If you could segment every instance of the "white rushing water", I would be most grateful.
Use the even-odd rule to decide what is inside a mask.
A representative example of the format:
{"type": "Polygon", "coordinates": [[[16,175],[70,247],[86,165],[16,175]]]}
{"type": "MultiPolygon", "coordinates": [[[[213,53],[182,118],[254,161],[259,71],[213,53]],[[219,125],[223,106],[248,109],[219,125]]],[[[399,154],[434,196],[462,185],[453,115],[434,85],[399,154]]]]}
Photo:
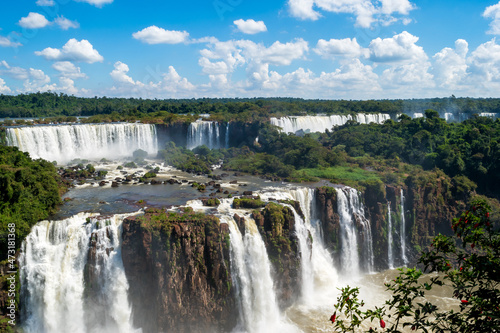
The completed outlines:
{"type": "Polygon", "coordinates": [[[141,332],[131,326],[131,309],[127,297],[128,284],[123,267],[121,255],[121,224],[124,218],[133,214],[116,215],[99,221],[96,214],[80,213],[72,217],[61,221],[43,221],[34,226],[23,243],[19,261],[20,265],[21,295],[24,306],[24,331],[28,333],[124,333],[141,332]],[[89,297],[89,283],[85,282],[84,273],[89,260],[88,255],[91,242],[95,243],[96,255],[92,260],[95,265],[94,277],[100,283],[91,287],[95,289],[91,294],[95,297],[89,297]]]}
{"type": "Polygon", "coordinates": [[[301,294],[301,304],[312,305],[321,305],[331,301],[331,294],[332,286],[337,286],[338,276],[331,254],[325,247],[321,230],[321,222],[317,217],[314,210],[315,190],[303,187],[292,189],[279,189],[275,188],[271,191],[266,191],[259,193],[261,197],[266,200],[272,199],[287,200],[293,200],[299,202],[304,218],[300,217],[293,207],[285,204],[291,209],[294,214],[295,220],[295,230],[299,244],[299,249],[301,256],[301,273],[302,277],[301,294]]]}
{"type": "Polygon", "coordinates": [[[221,123],[213,121],[205,121],[199,119],[189,125],[188,131],[187,142],[187,148],[192,149],[199,146],[204,145],[211,149],[226,148],[229,142],[229,123],[224,127],[221,123]],[[221,132],[225,131],[225,133],[221,132]]]}
{"type": "Polygon", "coordinates": [[[312,132],[325,132],[326,130],[330,130],[334,127],[343,125],[350,120],[355,120],[359,123],[363,124],[376,123],[381,124],[390,118],[390,114],[357,114],[354,118],[350,115],[313,116],[292,116],[277,118],[272,117],[270,120],[272,125],[282,128],[282,131],[286,133],[296,133],[297,131],[312,132]]]}
{"type": "Polygon", "coordinates": [[[240,322],[235,331],[252,333],[292,332],[296,331],[294,326],[288,323],[281,313],[278,304],[271,271],[271,265],[264,242],[253,219],[248,216],[248,212],[231,208],[232,200],[224,198],[218,209],[220,221],[229,225],[230,237],[230,262],[240,315],[240,322]],[[233,217],[236,212],[245,219],[245,234],[242,235],[233,217]]]}
{"type": "Polygon", "coordinates": [[[341,267],[343,275],[356,278],[360,276],[362,268],[368,272],[372,272],[374,263],[372,237],[370,222],[366,219],[364,209],[360,197],[360,193],[355,189],[348,187],[336,188],[337,194],[338,211],[340,218],[341,267]],[[358,235],[361,235],[360,240],[363,241],[359,245],[358,235]],[[362,230],[358,230],[357,223],[362,230]],[[363,261],[359,259],[361,253],[363,261]]]}
{"type": "Polygon", "coordinates": [[[391,208],[391,204],[389,201],[387,205],[388,209],[388,229],[387,233],[388,237],[388,263],[389,269],[393,269],[394,267],[394,259],[393,248],[392,223],[391,208]]]}
{"type": "Polygon", "coordinates": [[[406,254],[406,232],[405,213],[404,202],[405,200],[404,193],[403,189],[400,190],[401,200],[401,224],[400,228],[401,250],[401,255],[404,267],[408,265],[408,260],[406,254]]]}
{"type": "Polygon", "coordinates": [[[158,151],[156,129],[155,125],[134,123],[115,123],[113,124],[88,124],[20,127],[7,129],[7,143],[11,146],[17,146],[21,150],[29,153],[32,158],[41,158],[63,164],[77,158],[82,159],[118,159],[132,156],[133,151],[141,149],[156,157],[158,151]]]}

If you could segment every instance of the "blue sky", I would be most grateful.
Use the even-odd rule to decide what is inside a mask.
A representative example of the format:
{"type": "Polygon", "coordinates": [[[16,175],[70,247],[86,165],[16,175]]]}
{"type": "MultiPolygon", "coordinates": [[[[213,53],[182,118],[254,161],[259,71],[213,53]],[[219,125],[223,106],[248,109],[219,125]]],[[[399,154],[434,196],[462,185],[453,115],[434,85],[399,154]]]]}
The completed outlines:
{"type": "Polygon", "coordinates": [[[49,90],[82,96],[107,96],[159,98],[239,97],[282,96],[330,99],[370,99],[460,96],[481,97],[500,97],[500,46],[495,37],[500,34],[500,1],[400,0],[281,0],[277,1],[221,0],[187,1],[145,0],[22,0],[5,2],[0,15],[0,94],[15,94],[49,90]]]}

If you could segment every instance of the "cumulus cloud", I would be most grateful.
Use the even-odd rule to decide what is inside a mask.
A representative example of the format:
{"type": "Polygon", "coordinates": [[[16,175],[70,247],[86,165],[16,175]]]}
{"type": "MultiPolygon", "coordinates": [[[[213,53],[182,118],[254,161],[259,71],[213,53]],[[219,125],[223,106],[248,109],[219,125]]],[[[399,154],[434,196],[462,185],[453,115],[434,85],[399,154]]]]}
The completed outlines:
{"type": "Polygon", "coordinates": [[[27,17],[22,17],[18,23],[21,27],[29,29],[37,29],[45,27],[51,23],[46,19],[44,15],[38,13],[32,12],[30,12],[27,17]]]}
{"type": "Polygon", "coordinates": [[[79,23],[75,21],[72,21],[62,16],[61,17],[57,17],[54,21],[55,24],[59,26],[62,30],[67,30],[71,28],[77,28],[79,27],[79,23]]]}
{"type": "Polygon", "coordinates": [[[492,40],[480,45],[477,49],[472,52],[470,57],[468,60],[470,74],[479,82],[483,84],[490,82],[500,82],[500,45],[497,44],[495,37],[492,40]]]}
{"type": "Polygon", "coordinates": [[[239,31],[240,31],[246,34],[256,34],[258,33],[267,31],[267,27],[263,21],[256,21],[252,19],[245,20],[241,19],[237,20],[236,19],[233,23],[235,24],[239,31]]]}
{"type": "Polygon", "coordinates": [[[486,33],[498,35],[500,34],[500,2],[498,3],[487,7],[483,13],[483,17],[492,19],[493,20],[490,24],[490,30],[486,33]]]}
{"type": "Polygon", "coordinates": [[[318,42],[314,52],[326,59],[338,57],[355,57],[366,56],[368,51],[360,46],[355,38],[352,39],[348,38],[343,39],[331,39],[328,41],[321,39],[318,42]]]}
{"type": "Polygon", "coordinates": [[[36,3],[36,5],[41,6],[54,6],[55,4],[54,0],[37,0],[36,3]]]}
{"type": "Polygon", "coordinates": [[[78,41],[73,38],[68,41],[61,49],[51,48],[47,48],[41,51],[36,51],[35,54],[39,56],[43,56],[46,60],[67,61],[73,61],[90,63],[101,62],[103,61],[103,57],[99,53],[88,40],[82,39],[84,40],[78,41]]]}
{"type": "Polygon", "coordinates": [[[370,27],[374,22],[378,21],[385,25],[390,24],[398,20],[393,14],[404,15],[408,15],[410,11],[414,9],[414,5],[407,0],[324,0],[288,0],[289,11],[292,16],[304,20],[318,20],[322,15],[317,9],[327,12],[353,14],[356,18],[356,25],[366,28],[370,27]]]}
{"type": "Polygon", "coordinates": [[[86,74],[82,73],[80,67],[78,67],[72,63],[68,61],[61,61],[59,62],[55,62],[52,66],[55,70],[59,72],[60,76],[72,79],[85,78],[87,77],[86,74]]]}
{"type": "Polygon", "coordinates": [[[7,87],[5,82],[1,77],[0,80],[0,94],[6,94],[11,92],[10,88],[8,86],[7,87]]]}
{"type": "Polygon", "coordinates": [[[409,61],[424,61],[428,59],[422,47],[415,45],[419,38],[405,31],[400,34],[396,35],[391,38],[382,39],[378,38],[372,40],[369,46],[370,60],[383,63],[391,63],[409,61]]]}
{"type": "Polygon", "coordinates": [[[129,70],[129,66],[121,61],[117,61],[114,65],[114,69],[110,74],[115,84],[111,89],[109,93],[116,96],[137,96],[153,98],[161,97],[180,98],[192,97],[195,92],[196,86],[191,83],[185,78],[181,77],[177,72],[173,66],[169,66],[167,72],[158,73],[157,82],[147,82],[135,81],[132,77],[128,75],[129,70]]]}
{"type": "Polygon", "coordinates": [[[18,42],[14,42],[9,39],[11,38],[0,36],[0,46],[3,47],[17,47],[22,46],[22,44],[18,42]]]}
{"type": "Polygon", "coordinates": [[[460,39],[455,42],[455,48],[444,48],[433,56],[434,63],[432,67],[432,71],[434,75],[437,84],[443,87],[457,87],[462,84],[464,79],[467,74],[467,69],[468,67],[467,62],[468,44],[464,39],[460,39]]]}
{"type": "Polygon", "coordinates": [[[95,6],[99,8],[100,8],[107,4],[111,4],[114,0],[75,0],[79,2],[84,2],[95,6]]]}
{"type": "Polygon", "coordinates": [[[114,69],[110,74],[110,75],[114,81],[120,84],[128,84],[135,85],[136,83],[131,77],[126,74],[129,72],[129,68],[127,64],[117,61],[114,65],[114,69]]]}
{"type": "Polygon", "coordinates": [[[189,36],[189,32],[183,31],[165,30],[154,25],[137,32],[133,33],[133,38],[134,38],[148,44],[175,44],[182,43],[187,41],[189,36]]]}

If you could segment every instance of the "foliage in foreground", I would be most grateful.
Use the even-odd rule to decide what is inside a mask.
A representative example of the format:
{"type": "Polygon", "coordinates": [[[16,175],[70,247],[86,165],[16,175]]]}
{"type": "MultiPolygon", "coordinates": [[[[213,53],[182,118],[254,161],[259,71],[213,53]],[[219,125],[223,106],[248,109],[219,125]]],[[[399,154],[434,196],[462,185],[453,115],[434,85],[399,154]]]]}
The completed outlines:
{"type": "MultiPolygon", "coordinates": [[[[425,271],[438,272],[427,282],[423,282],[419,279],[424,273],[418,269],[402,269],[398,277],[392,282],[385,284],[392,297],[386,301],[385,306],[363,312],[360,308],[365,304],[357,298],[359,292],[358,288],[343,288],[335,306],[335,311],[330,319],[334,325],[334,332],[354,332],[366,320],[379,322],[382,329],[387,326],[387,332],[400,332],[404,329],[420,332],[500,332],[500,232],[494,228],[490,219],[490,208],[485,201],[480,199],[472,202],[470,209],[462,214],[460,218],[454,220],[453,229],[457,238],[440,235],[435,237],[429,251],[422,254],[419,262],[425,266],[425,271]],[[443,286],[444,284],[451,285],[453,292],[455,310],[444,310],[424,298],[426,293],[436,286],[443,286]]],[[[378,328],[369,328],[368,332],[376,332],[378,328]]]]}
{"type": "Polygon", "coordinates": [[[6,259],[7,251],[8,239],[7,235],[9,231],[8,224],[15,224],[15,232],[16,236],[15,245],[16,251],[20,246],[22,241],[30,231],[31,226],[55,212],[60,200],[60,188],[58,184],[58,177],[54,164],[44,160],[32,160],[27,153],[21,152],[15,147],[0,146],[0,259],[6,259]]]}

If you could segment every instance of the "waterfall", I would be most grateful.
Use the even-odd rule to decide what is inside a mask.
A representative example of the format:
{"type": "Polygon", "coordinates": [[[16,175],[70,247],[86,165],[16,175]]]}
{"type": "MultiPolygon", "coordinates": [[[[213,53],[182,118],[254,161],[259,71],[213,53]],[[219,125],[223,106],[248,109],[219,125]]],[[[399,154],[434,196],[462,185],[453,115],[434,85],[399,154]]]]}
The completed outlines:
{"type": "Polygon", "coordinates": [[[157,155],[157,149],[156,125],[133,123],[117,123],[113,124],[87,124],[19,127],[7,129],[7,143],[11,146],[16,146],[21,150],[29,153],[32,158],[40,158],[61,163],[66,163],[74,159],[117,159],[131,156],[134,151],[138,149],[144,150],[151,154],[157,155]]]}
{"type": "Polygon", "coordinates": [[[221,129],[222,125],[218,122],[212,121],[205,121],[200,119],[190,124],[188,129],[187,146],[188,149],[192,149],[202,145],[204,145],[211,149],[224,148],[227,144],[229,139],[228,136],[228,132],[227,127],[224,140],[221,135],[221,129]]]}
{"type": "Polygon", "coordinates": [[[284,204],[290,208],[294,214],[295,222],[295,229],[299,244],[299,250],[301,254],[301,264],[302,284],[301,288],[302,302],[309,305],[327,303],[331,301],[330,293],[331,287],[337,284],[337,272],[334,266],[331,255],[326,248],[323,242],[321,223],[317,218],[314,210],[315,190],[303,187],[295,189],[283,189],[273,188],[273,192],[263,192],[258,194],[264,199],[293,200],[299,202],[304,218],[300,217],[294,208],[290,205],[284,204]]]}
{"type": "Polygon", "coordinates": [[[21,254],[19,259],[21,288],[25,332],[42,333],[46,332],[91,333],[104,332],[109,333],[136,332],[131,323],[131,310],[127,296],[128,284],[124,271],[121,255],[121,223],[125,217],[132,214],[117,215],[101,220],[96,214],[80,213],[63,221],[43,221],[34,226],[22,245],[21,254]],[[94,284],[85,281],[86,272],[92,275],[94,284]],[[88,256],[93,244],[93,256],[88,256]],[[93,264],[94,268],[90,269],[89,264],[93,264]]]}
{"type": "MultiPolygon", "coordinates": [[[[295,133],[299,131],[310,132],[325,132],[326,130],[330,130],[334,127],[343,125],[348,121],[354,118],[350,115],[333,115],[329,116],[293,116],[277,118],[273,117],[270,120],[272,125],[282,128],[282,131],[286,133],[295,133]]],[[[372,122],[380,124],[384,123],[387,119],[391,119],[389,114],[357,114],[354,120],[362,124],[368,124],[372,122]]]]}
{"type": "Polygon", "coordinates": [[[229,142],[230,128],[230,124],[228,121],[226,125],[225,142],[225,148],[229,148],[229,142]]]}
{"type": "Polygon", "coordinates": [[[393,269],[394,267],[394,258],[392,245],[393,241],[392,230],[392,225],[391,208],[391,204],[392,203],[388,202],[388,229],[387,233],[388,237],[388,263],[389,269],[393,269]]]}
{"type": "Polygon", "coordinates": [[[341,264],[343,273],[347,276],[355,277],[359,276],[362,263],[368,272],[372,272],[374,263],[371,227],[369,221],[366,219],[364,209],[359,198],[360,195],[358,191],[350,187],[346,187],[342,189],[336,188],[337,194],[338,212],[340,216],[341,257],[341,264]],[[358,232],[361,236],[362,243],[361,246],[361,252],[364,262],[360,262],[360,254],[358,248],[358,232]]]}
{"type": "Polygon", "coordinates": [[[406,230],[404,201],[405,201],[403,189],[400,190],[401,196],[401,224],[400,228],[401,246],[401,255],[404,267],[408,264],[408,260],[406,256],[406,230]]]}
{"type": "Polygon", "coordinates": [[[230,233],[230,262],[240,315],[239,329],[249,333],[284,331],[296,331],[294,326],[285,322],[279,309],[274,288],[274,283],[271,273],[271,265],[264,242],[253,219],[247,216],[243,212],[231,209],[232,200],[224,199],[218,209],[220,222],[228,224],[230,233]],[[235,211],[244,216],[245,222],[245,235],[243,236],[233,218],[235,211]]]}

